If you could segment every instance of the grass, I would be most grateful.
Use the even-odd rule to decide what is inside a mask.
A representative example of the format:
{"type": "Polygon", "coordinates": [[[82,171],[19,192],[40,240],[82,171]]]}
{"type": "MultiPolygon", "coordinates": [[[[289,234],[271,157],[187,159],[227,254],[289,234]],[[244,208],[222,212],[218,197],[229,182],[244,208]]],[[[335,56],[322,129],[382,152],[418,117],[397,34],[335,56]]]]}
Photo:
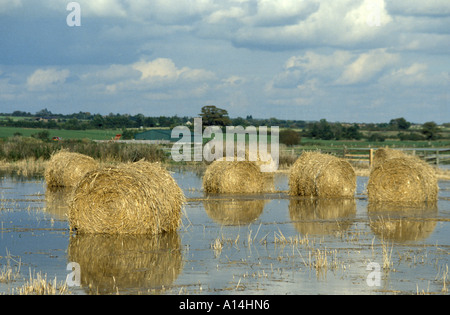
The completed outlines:
{"type": "Polygon", "coordinates": [[[318,148],[325,149],[334,149],[346,147],[351,148],[385,147],[386,146],[400,148],[407,148],[414,147],[419,148],[442,147],[446,147],[450,146],[450,140],[446,139],[437,140],[429,141],[424,140],[422,141],[405,141],[390,139],[380,142],[376,141],[356,140],[322,140],[318,139],[302,138],[301,145],[293,147],[295,148],[308,149],[314,149],[318,148]]]}
{"type": "Polygon", "coordinates": [[[48,131],[50,134],[50,138],[55,137],[60,137],[63,139],[79,139],[102,140],[109,140],[114,138],[116,134],[122,134],[122,129],[110,129],[102,130],[98,129],[86,130],[75,130],[53,129],[26,128],[12,127],[0,127],[0,138],[13,137],[16,133],[20,133],[24,137],[29,137],[34,134],[44,131],[48,131]]]}
{"type": "Polygon", "coordinates": [[[121,143],[113,142],[99,143],[87,140],[69,140],[54,142],[56,141],[44,141],[37,139],[26,137],[12,137],[14,138],[0,139],[0,160],[13,161],[17,161],[31,158],[48,160],[53,152],[63,149],[87,155],[99,160],[104,161],[114,160],[120,162],[136,161],[144,158],[149,161],[165,161],[165,154],[159,146],[155,145],[133,144],[121,143]]]}
{"type": "Polygon", "coordinates": [[[47,275],[43,275],[43,274],[39,272],[34,276],[32,274],[30,270],[30,276],[28,281],[20,287],[16,289],[18,291],[14,291],[13,294],[24,295],[60,295],[69,294],[68,285],[64,282],[58,283],[56,277],[51,281],[47,281],[47,275]]]}

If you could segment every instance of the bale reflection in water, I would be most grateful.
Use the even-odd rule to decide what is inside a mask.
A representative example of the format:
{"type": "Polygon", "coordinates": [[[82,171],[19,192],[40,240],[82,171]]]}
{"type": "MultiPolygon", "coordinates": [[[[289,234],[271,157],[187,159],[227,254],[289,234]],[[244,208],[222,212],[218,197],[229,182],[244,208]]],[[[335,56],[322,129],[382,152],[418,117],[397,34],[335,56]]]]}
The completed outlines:
{"type": "Polygon", "coordinates": [[[304,235],[308,234],[313,235],[327,235],[347,230],[353,224],[352,219],[356,213],[356,203],[353,198],[347,199],[309,199],[291,199],[289,205],[289,211],[290,217],[297,231],[304,235]]]}
{"type": "Polygon", "coordinates": [[[68,207],[71,196],[73,189],[72,187],[48,187],[45,193],[45,198],[46,202],[45,211],[53,215],[57,218],[61,220],[68,220],[68,207]]]}
{"type": "Polygon", "coordinates": [[[436,226],[436,220],[432,219],[433,214],[436,214],[438,210],[436,202],[426,203],[376,203],[372,202],[368,204],[369,221],[370,227],[373,233],[379,237],[385,239],[397,241],[414,241],[426,239],[432,234],[436,226]]]}
{"type": "Polygon", "coordinates": [[[224,225],[245,225],[251,223],[259,217],[263,211],[266,201],[262,199],[252,200],[228,200],[224,199],[222,200],[213,200],[203,201],[205,210],[208,216],[217,223],[224,225]]]}
{"type": "Polygon", "coordinates": [[[140,292],[144,293],[153,289],[157,290],[170,285],[177,279],[183,267],[182,263],[181,242],[177,233],[172,232],[158,235],[78,235],[71,237],[68,252],[69,261],[79,263],[81,272],[81,285],[88,293],[101,294],[114,293],[124,291],[140,292]]]}

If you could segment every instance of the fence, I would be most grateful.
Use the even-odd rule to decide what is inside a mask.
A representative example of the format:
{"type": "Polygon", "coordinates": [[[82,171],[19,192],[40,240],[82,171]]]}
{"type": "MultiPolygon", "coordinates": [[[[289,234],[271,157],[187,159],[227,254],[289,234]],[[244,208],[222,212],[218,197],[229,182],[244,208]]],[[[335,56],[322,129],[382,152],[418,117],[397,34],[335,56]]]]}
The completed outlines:
{"type": "MultiPolygon", "coordinates": [[[[412,155],[417,156],[428,163],[438,166],[443,163],[450,163],[450,148],[439,148],[441,149],[433,148],[401,148],[400,150],[412,155]]],[[[368,162],[371,166],[373,159],[373,155],[377,148],[344,148],[342,156],[349,160],[364,162],[368,162]]]]}
{"type": "MultiPolygon", "coordinates": [[[[428,163],[438,166],[441,164],[450,164],[450,148],[399,148],[398,150],[406,151],[409,154],[417,156],[428,163]]],[[[335,155],[346,159],[352,161],[367,163],[372,166],[373,158],[374,154],[377,148],[353,148],[343,147],[345,148],[333,149],[319,149],[318,151],[335,155]]],[[[287,149],[282,151],[286,154],[296,155],[300,155],[303,150],[300,151],[292,149],[287,149]]]]}

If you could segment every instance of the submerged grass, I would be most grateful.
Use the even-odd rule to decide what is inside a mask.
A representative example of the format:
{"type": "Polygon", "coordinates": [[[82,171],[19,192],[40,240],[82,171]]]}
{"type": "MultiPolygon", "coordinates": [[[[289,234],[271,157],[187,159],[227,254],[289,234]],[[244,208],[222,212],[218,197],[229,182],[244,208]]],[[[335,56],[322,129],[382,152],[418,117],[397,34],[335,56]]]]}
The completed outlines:
{"type": "Polygon", "coordinates": [[[24,295],[62,295],[69,294],[69,290],[67,284],[63,282],[58,283],[56,277],[51,281],[47,281],[47,275],[39,272],[33,276],[30,269],[30,275],[29,280],[25,284],[20,287],[13,290],[13,294],[24,295]]]}

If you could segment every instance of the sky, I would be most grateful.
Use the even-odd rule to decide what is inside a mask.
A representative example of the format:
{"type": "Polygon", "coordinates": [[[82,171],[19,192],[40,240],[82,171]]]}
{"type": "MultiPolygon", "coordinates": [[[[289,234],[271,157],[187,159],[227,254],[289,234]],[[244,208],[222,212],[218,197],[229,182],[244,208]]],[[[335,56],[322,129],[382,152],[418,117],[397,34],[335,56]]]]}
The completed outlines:
{"type": "Polygon", "coordinates": [[[415,123],[434,121],[438,123],[450,122],[450,0],[444,0],[222,0],[78,0],[79,10],[63,0],[0,0],[0,112],[24,111],[34,113],[44,108],[56,113],[67,114],[82,111],[106,115],[112,113],[197,117],[204,105],[213,105],[227,110],[230,117],[242,117],[314,120],[326,119],[335,122],[385,122],[401,117],[415,123]],[[70,26],[79,20],[81,25],[70,26]]]}

